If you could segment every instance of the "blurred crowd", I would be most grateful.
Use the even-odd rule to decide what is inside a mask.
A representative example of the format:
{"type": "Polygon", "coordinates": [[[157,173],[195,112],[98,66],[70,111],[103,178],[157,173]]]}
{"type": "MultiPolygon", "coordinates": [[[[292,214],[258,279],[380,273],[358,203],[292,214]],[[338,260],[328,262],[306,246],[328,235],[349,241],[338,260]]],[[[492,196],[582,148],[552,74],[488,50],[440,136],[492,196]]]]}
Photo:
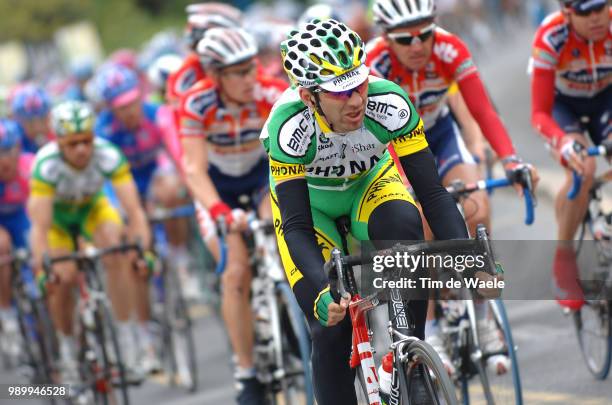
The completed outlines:
{"type": "MultiPolygon", "coordinates": [[[[244,24],[257,37],[262,65],[267,72],[283,77],[278,50],[278,45],[292,27],[313,17],[332,17],[345,22],[361,36],[366,42],[377,35],[371,19],[371,6],[366,0],[327,0],[305,8],[304,4],[282,1],[250,3],[244,13],[244,24]]],[[[499,35],[505,35],[530,23],[535,25],[555,6],[556,0],[438,0],[436,4],[439,24],[444,28],[461,36],[475,53],[482,51],[499,35]]],[[[45,46],[44,52],[30,52],[27,73],[19,81],[34,80],[48,91],[52,101],[64,98],[81,99],[95,97],[92,87],[88,90],[86,84],[101,64],[89,56],[74,58],[67,62],[53,46],[45,46]]],[[[184,39],[184,34],[180,28],[163,30],[157,33],[139,49],[121,49],[110,52],[106,61],[119,63],[139,72],[153,98],[162,101],[154,90],[160,79],[155,71],[157,59],[165,55],[175,55],[182,58],[188,53],[188,45],[184,39]]],[[[6,101],[14,84],[0,83],[0,116],[8,113],[6,101]]]]}

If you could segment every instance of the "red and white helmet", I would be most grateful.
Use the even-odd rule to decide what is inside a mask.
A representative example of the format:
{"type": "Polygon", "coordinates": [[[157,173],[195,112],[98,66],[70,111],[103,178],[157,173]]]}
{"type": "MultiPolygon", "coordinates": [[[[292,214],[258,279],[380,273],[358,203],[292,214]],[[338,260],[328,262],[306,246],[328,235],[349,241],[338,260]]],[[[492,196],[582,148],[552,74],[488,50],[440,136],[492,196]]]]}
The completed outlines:
{"type": "Polygon", "coordinates": [[[207,30],[203,37],[197,45],[197,50],[202,66],[206,67],[221,68],[233,65],[254,57],[258,52],[257,44],[255,38],[250,34],[244,30],[239,28],[212,28],[207,30]]]}
{"type": "Polygon", "coordinates": [[[373,11],[375,23],[379,25],[386,30],[404,26],[414,25],[426,20],[432,19],[435,15],[434,0],[375,0],[372,11],[373,11]]]}
{"type": "Polygon", "coordinates": [[[198,42],[202,39],[204,34],[208,29],[216,27],[225,27],[229,28],[242,26],[242,15],[241,11],[227,4],[212,2],[214,3],[200,3],[187,6],[186,11],[188,15],[187,20],[186,36],[190,46],[194,51],[198,42]]]}

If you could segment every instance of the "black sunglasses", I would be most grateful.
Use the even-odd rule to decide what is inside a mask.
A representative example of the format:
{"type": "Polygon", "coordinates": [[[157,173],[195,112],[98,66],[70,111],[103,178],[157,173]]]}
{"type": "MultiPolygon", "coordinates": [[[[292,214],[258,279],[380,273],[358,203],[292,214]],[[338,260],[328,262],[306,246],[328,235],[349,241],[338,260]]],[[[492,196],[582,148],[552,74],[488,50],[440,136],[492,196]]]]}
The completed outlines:
{"type": "Polygon", "coordinates": [[[436,25],[432,23],[432,24],[426,27],[420,31],[416,34],[406,33],[390,33],[386,35],[395,42],[400,45],[408,46],[412,45],[414,41],[418,38],[421,43],[426,41],[433,35],[436,25]]]}
{"type": "Polygon", "coordinates": [[[588,10],[582,10],[582,11],[575,8],[572,8],[573,12],[578,16],[583,17],[587,17],[591,15],[593,13],[599,13],[605,8],[609,5],[608,4],[607,2],[603,4],[594,8],[592,8],[588,10]]]}

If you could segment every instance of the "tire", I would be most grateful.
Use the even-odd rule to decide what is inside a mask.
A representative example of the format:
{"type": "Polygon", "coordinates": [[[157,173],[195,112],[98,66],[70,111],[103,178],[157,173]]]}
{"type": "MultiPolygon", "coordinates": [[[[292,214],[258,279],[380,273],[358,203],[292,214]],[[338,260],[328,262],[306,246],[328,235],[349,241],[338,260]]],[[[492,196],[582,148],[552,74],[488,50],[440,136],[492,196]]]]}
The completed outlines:
{"type": "MultiPolygon", "coordinates": [[[[282,347],[284,351],[283,358],[285,364],[292,364],[292,357],[297,358],[301,364],[301,370],[289,370],[288,374],[293,381],[289,381],[289,385],[299,386],[299,390],[303,392],[306,405],[314,405],[314,395],[312,379],[311,356],[311,342],[305,319],[301,310],[289,285],[284,282],[275,284],[278,294],[278,298],[282,304],[283,312],[281,316],[282,327],[280,332],[284,335],[282,347]],[[297,381],[296,377],[296,373],[304,374],[297,381]],[[286,322],[282,322],[283,318],[286,322]]],[[[290,393],[285,393],[285,404],[295,403],[295,399],[291,398],[290,393]]]]}
{"type": "Polygon", "coordinates": [[[595,378],[599,380],[603,380],[607,378],[610,368],[612,357],[612,301],[600,300],[594,301],[587,301],[580,310],[574,312],[573,317],[580,348],[588,369],[595,378]]]}
{"type": "Polygon", "coordinates": [[[438,355],[432,347],[423,341],[412,341],[408,347],[409,361],[403,364],[403,371],[400,375],[400,386],[401,404],[410,403],[410,399],[412,388],[413,377],[417,371],[423,375],[423,379],[431,401],[436,405],[440,404],[456,405],[458,403],[454,387],[438,355]]]}
{"type": "Polygon", "coordinates": [[[58,356],[59,356],[57,339],[53,325],[45,303],[39,298],[32,302],[33,315],[36,322],[38,333],[38,343],[41,355],[40,360],[42,363],[47,383],[55,383],[56,373],[56,367],[58,356]]]}
{"type": "Polygon", "coordinates": [[[172,373],[172,381],[176,382],[181,376],[181,370],[186,372],[190,375],[181,377],[188,380],[181,385],[186,387],[190,393],[196,392],[198,387],[198,375],[196,349],[193,334],[192,321],[188,311],[188,307],[183,296],[180,281],[176,272],[164,260],[164,280],[166,325],[165,340],[169,344],[166,348],[168,351],[168,357],[171,363],[172,373]]]}
{"type": "MultiPolygon", "coordinates": [[[[509,389],[509,382],[503,385],[508,387],[504,387],[503,391],[496,392],[494,387],[493,394],[496,404],[512,404],[523,405],[522,384],[520,374],[520,369],[518,359],[510,325],[503,301],[498,299],[489,302],[496,321],[497,327],[503,332],[507,354],[511,362],[511,368],[510,373],[505,373],[511,375],[512,379],[512,389],[509,389]]],[[[493,387],[502,385],[502,380],[495,376],[491,376],[489,380],[493,387]]]]}
{"type": "Polygon", "coordinates": [[[93,328],[87,329],[84,322],[81,322],[82,332],[82,349],[80,359],[82,380],[88,384],[96,403],[106,404],[129,405],[128,383],[126,377],[126,372],[123,362],[116,332],[109,308],[105,303],[99,301],[93,314],[94,320],[93,328]],[[91,347],[92,343],[96,347],[91,347]]]}

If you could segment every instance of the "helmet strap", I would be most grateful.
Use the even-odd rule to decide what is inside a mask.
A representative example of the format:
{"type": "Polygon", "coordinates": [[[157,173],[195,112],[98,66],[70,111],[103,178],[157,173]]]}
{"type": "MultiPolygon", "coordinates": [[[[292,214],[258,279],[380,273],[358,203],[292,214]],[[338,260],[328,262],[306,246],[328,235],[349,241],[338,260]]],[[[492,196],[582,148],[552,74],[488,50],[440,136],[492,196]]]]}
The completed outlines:
{"type": "Polygon", "coordinates": [[[314,98],[314,102],[315,110],[326,122],[329,127],[332,131],[335,131],[331,122],[326,118],[325,114],[322,109],[320,102],[319,94],[315,92],[311,92],[312,95],[313,93],[314,98]]]}

